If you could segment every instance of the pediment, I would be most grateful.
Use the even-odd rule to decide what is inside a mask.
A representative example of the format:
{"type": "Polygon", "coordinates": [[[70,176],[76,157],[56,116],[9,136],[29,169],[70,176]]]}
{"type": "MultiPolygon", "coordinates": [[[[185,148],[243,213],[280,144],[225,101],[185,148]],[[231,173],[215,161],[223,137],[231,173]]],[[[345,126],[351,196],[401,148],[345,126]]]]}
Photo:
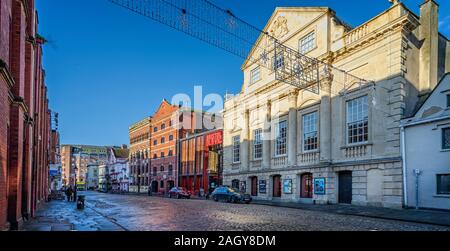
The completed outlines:
{"type": "MultiPolygon", "coordinates": [[[[285,40],[313,21],[321,15],[331,10],[325,7],[283,7],[281,8],[277,8],[272,15],[263,31],[273,37],[280,41],[284,41],[285,40]]],[[[262,49],[272,47],[273,41],[269,41],[268,36],[260,35],[255,44],[255,45],[242,66],[242,69],[253,63],[254,59],[259,58],[262,49]]]]}

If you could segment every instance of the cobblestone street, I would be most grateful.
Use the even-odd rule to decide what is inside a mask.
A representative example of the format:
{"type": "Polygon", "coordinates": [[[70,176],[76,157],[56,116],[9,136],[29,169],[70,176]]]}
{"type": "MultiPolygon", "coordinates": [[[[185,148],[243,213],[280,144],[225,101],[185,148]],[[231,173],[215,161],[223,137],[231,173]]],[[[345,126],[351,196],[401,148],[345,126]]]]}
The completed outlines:
{"type": "Polygon", "coordinates": [[[316,211],[251,204],[229,204],[203,200],[180,200],[155,197],[127,195],[116,195],[93,192],[86,192],[86,209],[82,211],[77,210],[73,202],[52,201],[42,207],[36,220],[30,222],[25,225],[25,230],[42,231],[127,231],[212,231],[216,230],[229,231],[237,230],[252,231],[289,231],[293,230],[306,231],[378,231],[382,230],[391,231],[401,230],[406,231],[450,231],[448,227],[406,222],[336,214],[316,211]]]}

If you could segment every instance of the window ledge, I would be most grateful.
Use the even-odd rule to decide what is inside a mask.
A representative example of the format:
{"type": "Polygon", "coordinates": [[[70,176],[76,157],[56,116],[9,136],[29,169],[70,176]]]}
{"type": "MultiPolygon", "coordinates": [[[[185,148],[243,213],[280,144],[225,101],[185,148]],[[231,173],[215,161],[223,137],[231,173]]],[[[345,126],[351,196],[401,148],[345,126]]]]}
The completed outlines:
{"type": "Polygon", "coordinates": [[[366,142],[364,143],[350,144],[342,146],[341,145],[341,149],[345,149],[355,147],[367,146],[371,146],[374,144],[370,142],[366,142]]]}
{"type": "Polygon", "coordinates": [[[310,154],[320,153],[320,150],[314,150],[310,151],[304,151],[300,153],[297,154],[297,155],[310,154]]]}
{"type": "Polygon", "coordinates": [[[449,198],[450,200],[450,194],[446,195],[447,194],[436,194],[432,197],[439,198],[449,198]]]}

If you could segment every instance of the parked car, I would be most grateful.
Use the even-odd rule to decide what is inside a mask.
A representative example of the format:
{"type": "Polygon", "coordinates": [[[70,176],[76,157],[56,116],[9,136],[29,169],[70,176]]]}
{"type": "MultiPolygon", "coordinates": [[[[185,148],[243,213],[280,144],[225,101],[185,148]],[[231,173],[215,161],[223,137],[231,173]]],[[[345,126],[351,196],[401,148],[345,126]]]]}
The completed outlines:
{"type": "Polygon", "coordinates": [[[243,202],[247,204],[251,202],[252,201],[252,197],[248,194],[239,193],[237,192],[233,189],[229,187],[225,186],[221,186],[221,187],[216,188],[211,195],[213,200],[217,202],[220,201],[225,201],[231,203],[231,202],[236,203],[243,202]]]}
{"type": "Polygon", "coordinates": [[[181,199],[183,198],[190,199],[191,195],[190,192],[181,187],[173,187],[169,192],[169,198],[176,198],[181,199]]]}

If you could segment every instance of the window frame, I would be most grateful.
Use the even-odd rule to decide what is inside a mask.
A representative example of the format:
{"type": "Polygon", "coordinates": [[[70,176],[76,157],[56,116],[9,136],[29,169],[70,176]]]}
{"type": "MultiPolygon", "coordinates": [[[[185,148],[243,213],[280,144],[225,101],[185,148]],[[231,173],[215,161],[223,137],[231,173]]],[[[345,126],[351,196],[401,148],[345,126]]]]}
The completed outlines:
{"type": "Polygon", "coordinates": [[[301,38],[299,39],[298,46],[298,51],[302,54],[304,55],[312,51],[317,48],[317,34],[315,30],[313,30],[308,33],[301,38]],[[303,50],[304,47],[307,50],[303,50]],[[310,39],[309,38],[311,37],[312,35],[312,39],[310,39]],[[307,39],[309,39],[310,40],[306,41],[307,39]],[[303,43],[305,41],[307,42],[303,43]]]}
{"type": "Polygon", "coordinates": [[[441,148],[442,150],[446,151],[450,150],[450,143],[447,147],[446,144],[446,137],[445,137],[447,130],[449,135],[450,135],[450,127],[445,127],[447,128],[442,128],[441,133],[441,137],[442,141],[441,148]]]}
{"type": "MultiPolygon", "coordinates": [[[[440,174],[436,174],[436,193],[437,195],[450,196],[450,187],[449,190],[446,192],[448,193],[440,192],[440,185],[441,187],[440,178],[442,176],[448,176],[450,180],[450,173],[444,173],[440,174]]],[[[450,183],[450,182],[449,180],[449,184],[450,183]]],[[[449,186],[450,186],[450,185],[447,185],[449,186]]]]}
{"type": "Polygon", "coordinates": [[[237,164],[240,163],[241,159],[240,152],[241,148],[240,143],[240,135],[237,135],[232,137],[232,145],[233,143],[232,151],[232,158],[233,164],[237,164]]]}
{"type": "MultiPolygon", "coordinates": [[[[370,105],[369,103],[370,95],[366,93],[365,94],[356,96],[348,99],[344,101],[345,121],[344,129],[345,141],[346,145],[350,146],[354,145],[369,144],[370,140],[370,105]],[[353,119],[349,120],[349,104],[356,101],[360,99],[364,99],[365,97],[366,104],[362,103],[362,117],[364,114],[364,112],[367,112],[366,116],[360,120],[355,120],[353,119]],[[361,135],[363,139],[362,141],[350,141],[349,126],[352,125],[357,127],[351,130],[359,130],[362,128],[357,124],[362,122],[363,126],[362,125],[363,132],[361,135]],[[367,105],[367,109],[368,110],[364,111],[364,105],[367,105]],[[367,126],[363,125],[367,122],[367,126]],[[367,131],[367,135],[365,135],[365,131],[367,131]],[[367,138],[364,140],[365,136],[367,138]]],[[[351,115],[352,117],[356,116],[357,118],[359,115],[358,113],[359,111],[357,106],[356,110],[356,114],[351,115]]],[[[350,136],[353,137],[360,137],[360,133],[355,135],[350,136]]],[[[354,110],[354,108],[351,109],[354,110]]]]}
{"type": "Polygon", "coordinates": [[[320,143],[319,134],[319,111],[315,110],[307,113],[302,114],[302,124],[301,122],[302,130],[302,143],[301,141],[302,147],[302,152],[306,153],[309,152],[314,152],[319,150],[319,141],[320,143]],[[315,131],[314,131],[310,131],[306,132],[305,127],[305,118],[312,115],[315,114],[315,122],[314,127],[315,125],[315,131]],[[315,132],[316,136],[315,135],[316,141],[316,145],[314,149],[306,149],[306,143],[305,145],[306,138],[306,134],[310,134],[314,133],[315,132]]]}
{"type": "Polygon", "coordinates": [[[258,129],[253,130],[253,159],[256,160],[260,160],[262,159],[263,151],[263,130],[262,128],[258,128],[258,129]],[[259,155],[256,154],[260,153],[259,154],[259,155]]]}
{"type": "Polygon", "coordinates": [[[282,157],[287,156],[287,145],[288,125],[287,120],[279,120],[275,125],[275,129],[274,134],[275,132],[274,143],[275,144],[274,149],[275,157],[282,157]],[[280,127],[283,123],[285,129],[284,134],[284,139],[279,146],[280,129],[280,127]],[[280,149],[277,148],[280,146],[280,149]],[[285,149],[284,150],[284,151],[281,150],[285,149]]]}
{"type": "Polygon", "coordinates": [[[250,71],[250,85],[252,85],[256,83],[262,79],[261,74],[261,68],[262,67],[258,66],[256,67],[250,71]],[[254,78],[257,71],[258,78],[256,79],[254,78]]]}

